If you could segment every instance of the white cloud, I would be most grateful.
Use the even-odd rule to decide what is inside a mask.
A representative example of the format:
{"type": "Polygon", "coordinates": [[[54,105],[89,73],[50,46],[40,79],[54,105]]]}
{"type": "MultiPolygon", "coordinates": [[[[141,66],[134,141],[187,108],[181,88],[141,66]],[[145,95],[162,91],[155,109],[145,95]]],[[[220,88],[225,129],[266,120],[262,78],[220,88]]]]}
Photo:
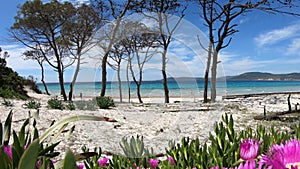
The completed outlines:
{"type": "Polygon", "coordinates": [[[291,43],[292,44],[289,44],[286,50],[285,56],[286,55],[300,55],[300,38],[295,38],[297,39],[293,39],[291,43]]]}
{"type": "Polygon", "coordinates": [[[258,71],[262,69],[269,68],[276,64],[280,63],[280,61],[276,59],[272,60],[255,60],[249,57],[245,57],[230,55],[225,55],[226,60],[223,63],[224,69],[226,73],[226,75],[236,75],[242,73],[240,72],[258,71]]]}
{"type": "Polygon", "coordinates": [[[299,24],[294,24],[296,25],[292,25],[278,29],[272,30],[259,35],[256,37],[254,39],[258,46],[261,47],[267,45],[274,44],[280,41],[285,40],[289,38],[295,37],[296,36],[300,34],[300,28],[299,24]]]}
{"type": "Polygon", "coordinates": [[[22,53],[26,51],[26,49],[25,47],[21,47],[17,45],[3,45],[2,48],[4,51],[8,51],[9,55],[9,57],[7,60],[7,66],[11,67],[15,70],[30,69],[39,69],[39,66],[37,62],[30,60],[24,60],[22,56],[22,53]]]}

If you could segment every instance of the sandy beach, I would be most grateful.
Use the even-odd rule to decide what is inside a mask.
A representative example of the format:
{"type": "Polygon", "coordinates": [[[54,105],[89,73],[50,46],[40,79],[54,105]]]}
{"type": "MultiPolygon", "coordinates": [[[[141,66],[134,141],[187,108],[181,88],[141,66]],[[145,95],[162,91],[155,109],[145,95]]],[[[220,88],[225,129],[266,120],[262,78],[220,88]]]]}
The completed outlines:
{"type": "MultiPolygon", "coordinates": [[[[276,121],[262,121],[254,120],[253,117],[257,115],[262,115],[265,107],[268,112],[276,112],[288,110],[287,101],[288,94],[264,95],[257,97],[240,98],[220,100],[215,103],[209,103],[205,104],[198,100],[191,98],[171,98],[172,103],[167,104],[161,103],[152,103],[150,97],[147,103],[142,104],[136,103],[116,103],[116,107],[107,110],[99,109],[95,111],[90,111],[76,110],[72,111],[68,110],[55,110],[47,108],[47,101],[51,96],[37,94],[29,92],[30,96],[41,103],[41,106],[37,125],[41,133],[47,129],[53,120],[57,121],[65,117],[76,115],[86,115],[105,116],[117,120],[117,122],[111,123],[105,122],[85,121],[81,121],[73,123],[68,126],[76,125],[74,133],[60,143],[59,150],[71,149],[75,153],[81,152],[81,147],[84,146],[91,149],[95,147],[101,147],[103,151],[111,152],[117,154],[123,154],[119,144],[123,137],[129,138],[136,135],[144,136],[145,146],[154,148],[154,154],[164,153],[170,140],[178,142],[184,137],[188,137],[192,139],[199,138],[204,143],[208,137],[210,132],[213,132],[213,127],[215,123],[221,121],[221,117],[226,113],[231,114],[235,120],[235,126],[236,130],[242,130],[249,126],[254,129],[259,125],[269,126],[274,125],[278,130],[287,131],[291,130],[289,126],[286,122],[276,121]],[[179,102],[173,104],[174,100],[179,102]]],[[[22,105],[27,101],[19,100],[9,100],[15,105],[12,107],[7,107],[1,104],[0,107],[0,112],[1,122],[3,123],[8,113],[12,110],[13,114],[13,129],[18,130],[23,123],[24,119],[28,116],[28,111],[32,112],[37,111],[32,109],[25,109],[22,105]]],[[[293,106],[300,102],[300,94],[292,94],[291,101],[293,106]]],[[[2,103],[4,99],[0,98],[0,102],[2,103]]]]}

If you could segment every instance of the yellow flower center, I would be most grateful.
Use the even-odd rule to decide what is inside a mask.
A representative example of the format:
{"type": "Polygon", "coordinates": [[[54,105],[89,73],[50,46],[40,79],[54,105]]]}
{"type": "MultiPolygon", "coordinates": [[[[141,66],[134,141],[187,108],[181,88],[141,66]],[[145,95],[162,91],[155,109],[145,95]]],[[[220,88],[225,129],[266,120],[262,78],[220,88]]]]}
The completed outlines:
{"type": "Polygon", "coordinates": [[[292,165],[294,168],[297,167],[297,169],[300,169],[300,162],[295,162],[297,163],[290,163],[286,164],[285,168],[286,167],[288,169],[292,169],[292,165]]]}

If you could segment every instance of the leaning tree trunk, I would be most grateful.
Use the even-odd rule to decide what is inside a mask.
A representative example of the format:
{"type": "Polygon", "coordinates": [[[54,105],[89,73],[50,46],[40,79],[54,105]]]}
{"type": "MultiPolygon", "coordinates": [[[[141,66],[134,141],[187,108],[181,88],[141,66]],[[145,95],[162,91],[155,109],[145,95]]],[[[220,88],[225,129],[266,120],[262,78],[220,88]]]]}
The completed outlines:
{"type": "Polygon", "coordinates": [[[69,97],[69,101],[72,101],[73,96],[73,92],[74,86],[76,82],[76,80],[78,76],[79,71],[81,62],[80,63],[81,56],[80,58],[80,54],[78,54],[76,69],[75,70],[72,81],[70,85],[69,97]]]}
{"type": "Polygon", "coordinates": [[[47,95],[51,95],[50,94],[47,87],[46,83],[44,79],[44,69],[42,63],[40,64],[41,70],[41,75],[42,73],[41,77],[42,75],[41,80],[41,81],[43,84],[45,91],[47,95]]]}
{"type": "Polygon", "coordinates": [[[117,18],[113,28],[112,33],[110,37],[110,41],[108,45],[107,49],[105,49],[105,53],[102,59],[102,81],[101,85],[102,84],[100,96],[105,96],[106,89],[107,77],[107,61],[109,54],[109,53],[111,49],[113,44],[115,43],[116,39],[116,33],[119,28],[120,23],[122,18],[117,18]]]}
{"type": "Polygon", "coordinates": [[[204,91],[203,95],[204,99],[204,103],[207,103],[208,101],[208,92],[209,72],[211,63],[212,49],[213,46],[212,43],[209,44],[208,55],[206,69],[204,79],[204,91]]]}
{"type": "Polygon", "coordinates": [[[122,102],[122,84],[120,72],[120,64],[118,64],[117,77],[118,75],[118,82],[119,86],[118,84],[119,90],[119,95],[121,104],[122,102]]]}
{"type": "Polygon", "coordinates": [[[218,56],[218,52],[216,51],[214,51],[213,56],[212,68],[211,83],[211,101],[214,102],[216,101],[216,82],[217,70],[217,66],[218,60],[217,62],[218,56]]]}
{"type": "Polygon", "coordinates": [[[167,49],[164,49],[164,51],[162,55],[162,73],[163,81],[164,91],[165,99],[165,103],[169,103],[169,92],[167,79],[166,68],[166,57],[167,49]]]}

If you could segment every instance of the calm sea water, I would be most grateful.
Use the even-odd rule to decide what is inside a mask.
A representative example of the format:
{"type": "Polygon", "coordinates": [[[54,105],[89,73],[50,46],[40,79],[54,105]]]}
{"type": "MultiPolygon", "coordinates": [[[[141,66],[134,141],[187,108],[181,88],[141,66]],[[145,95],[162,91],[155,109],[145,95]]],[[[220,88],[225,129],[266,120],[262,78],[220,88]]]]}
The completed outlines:
{"type": "MultiPolygon", "coordinates": [[[[247,94],[260,93],[281,92],[296,91],[300,91],[300,81],[227,81],[217,82],[217,95],[221,96],[226,94],[247,94]]],[[[168,84],[169,88],[171,97],[182,97],[186,96],[191,97],[202,97],[203,93],[203,82],[171,82],[168,84]]],[[[75,88],[74,95],[79,96],[81,92],[83,96],[96,96],[100,94],[101,88],[101,82],[91,82],[85,83],[76,83],[75,88]]],[[[142,83],[141,89],[141,93],[143,97],[160,97],[164,96],[163,86],[161,82],[152,82],[148,81],[142,83]]],[[[114,97],[119,97],[118,83],[108,83],[107,88],[106,95],[114,97]]],[[[48,83],[48,89],[51,94],[60,94],[60,88],[58,83],[48,83]]],[[[128,83],[122,83],[122,88],[123,98],[128,96],[128,83]]],[[[136,96],[136,85],[133,83],[130,84],[131,92],[131,96],[136,96]]],[[[69,90],[69,84],[67,82],[65,86],[67,93],[69,90]]],[[[42,84],[38,84],[40,89],[43,90],[44,88],[42,84]]]]}

